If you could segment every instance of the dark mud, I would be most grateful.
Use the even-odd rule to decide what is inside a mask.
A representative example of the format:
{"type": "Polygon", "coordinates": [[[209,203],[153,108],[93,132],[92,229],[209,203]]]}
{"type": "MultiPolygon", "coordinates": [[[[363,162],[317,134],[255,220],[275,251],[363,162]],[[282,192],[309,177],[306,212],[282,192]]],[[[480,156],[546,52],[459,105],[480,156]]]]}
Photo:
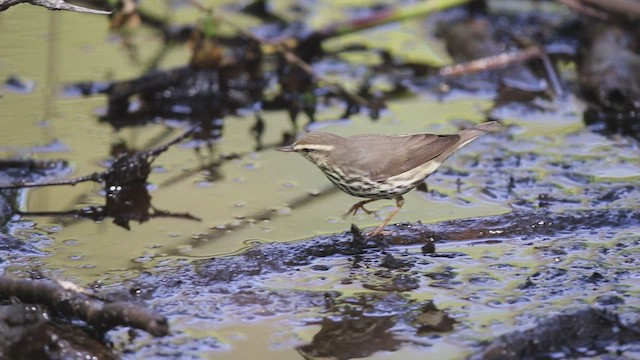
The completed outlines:
{"type": "MultiPolygon", "coordinates": [[[[640,214],[634,177],[614,171],[632,166],[633,144],[610,141],[582,131],[563,136],[564,144],[548,144],[544,138],[514,138],[507,134],[488,138],[477,147],[479,156],[461,155],[431,179],[435,189],[446,189],[435,196],[436,201],[510,203],[513,210],[503,215],[444,221],[431,224],[399,223],[389,226],[385,235],[367,239],[358,229],[287,243],[254,243],[246,250],[235,255],[192,261],[162,261],[142,274],[112,285],[92,284],[104,299],[142,303],[168,318],[172,334],[158,339],[140,331],[112,330],[107,334],[119,352],[137,357],[162,355],[196,358],[204,354],[222,354],[231,347],[240,352],[255,341],[267,341],[259,347],[270,347],[274,341],[287,357],[332,357],[344,359],[415,351],[443,353],[443,358],[463,358],[475,352],[517,358],[514,354],[542,358],[551,356],[541,347],[522,346],[562,331],[566,318],[560,317],[545,320],[558,313],[571,314],[589,305],[621,319],[631,330],[640,317],[637,279],[640,214]],[[591,139],[599,151],[585,155],[580,143],[588,144],[591,139]],[[246,340],[228,335],[229,328],[248,334],[246,340]],[[538,329],[543,321],[549,335],[527,329],[538,329]],[[284,330],[262,334],[255,328],[284,330]],[[513,331],[515,340],[501,335],[513,331]],[[455,352],[447,346],[455,342],[455,352]]],[[[618,339],[615,324],[591,317],[583,322],[600,326],[603,346],[584,347],[585,333],[568,333],[566,342],[550,343],[553,353],[568,357],[626,353],[637,354],[637,339],[625,335],[618,339]]],[[[24,243],[8,237],[5,254],[33,256],[47,236],[24,243]]],[[[193,238],[190,244],[197,249],[204,240],[193,238]]],[[[300,206],[311,206],[313,200],[300,206]]]]}
{"type": "MultiPolygon", "coordinates": [[[[285,107],[293,121],[301,110],[323,131],[392,133],[453,131],[457,125],[497,118],[504,123],[504,132],[488,134],[452,158],[417,191],[407,194],[407,205],[385,235],[369,239],[337,218],[353,200],[316,189],[330,184],[319,174],[271,151],[282,138],[292,139],[287,113],[267,109],[253,126],[227,115],[254,101],[250,92],[219,100],[220,89],[235,90],[217,72],[203,71],[186,74],[183,63],[162,75],[118,82],[122,87],[77,88],[80,93],[112,91],[109,100],[54,99],[51,120],[22,118],[34,107],[33,98],[51,96],[42,92],[39,79],[36,88],[6,83],[2,101],[22,104],[11,114],[10,152],[32,153],[43,144],[71,144],[50,149],[67,151],[77,174],[106,173],[97,163],[104,163],[107,139],[128,148],[149,149],[175,134],[175,118],[203,117],[213,121],[203,136],[219,141],[224,123],[225,141],[215,145],[226,155],[204,161],[202,153],[176,147],[152,163],[122,161],[125,178],[139,185],[129,191],[107,189],[120,183],[105,175],[99,190],[76,187],[58,193],[30,192],[11,190],[0,204],[0,221],[6,224],[6,235],[0,235],[0,269],[19,278],[42,273],[46,276],[81,279],[108,301],[129,301],[149,307],[168,318],[171,334],[158,339],[140,330],[119,328],[86,341],[67,326],[77,320],[49,322],[48,311],[38,305],[8,304],[0,309],[10,356],[67,357],[66,348],[85,356],[140,358],[356,358],[361,357],[504,358],[639,357],[636,323],[640,318],[639,255],[640,207],[638,147],[631,130],[603,132],[626,135],[605,137],[584,128],[582,103],[543,86],[538,67],[527,61],[486,78],[487,88],[467,77],[446,84],[434,79],[448,94],[422,89],[418,74],[367,79],[363,88],[380,81],[394,86],[411,100],[389,98],[390,114],[358,114],[354,104],[308,101],[297,97],[310,89],[287,88],[284,95],[297,94],[285,107]],[[55,215],[14,217],[16,206],[35,212],[76,207],[103,211],[83,219],[81,211],[71,212],[72,220],[55,215]],[[501,85],[518,85],[537,99],[499,101],[501,85]],[[171,221],[169,212],[151,207],[151,193],[161,209],[171,205],[184,218],[202,218],[202,222],[171,221]],[[92,114],[101,105],[120,122],[100,123],[92,114]],[[134,93],[152,101],[138,114],[128,113],[137,105],[134,93]],[[128,123],[129,115],[148,115],[155,111],[172,119],[145,118],[128,123]],[[63,141],[40,136],[57,129],[63,141]],[[190,95],[202,83],[205,89],[199,98],[190,95]],[[317,233],[334,233],[290,243],[317,233]],[[343,110],[349,121],[335,121],[343,110]],[[177,107],[190,113],[173,114],[177,107]],[[34,326],[45,331],[29,333],[34,326]],[[111,217],[119,228],[105,221],[111,217]]],[[[62,61],[61,79],[105,81],[99,76],[132,79],[136,75],[115,54],[121,44],[63,49],[74,61],[62,61]]],[[[589,78],[595,102],[627,105],[639,88],[624,81],[636,66],[637,56],[624,40],[616,50],[630,61],[613,83],[589,78]]],[[[474,22],[480,37],[505,32],[522,17],[509,20],[474,22]]],[[[337,76],[348,83],[364,64],[338,61],[337,76]]],[[[421,35],[412,43],[392,39],[410,49],[425,41],[420,25],[410,31],[389,31],[375,40],[413,32],[421,35]]],[[[460,60],[498,54],[505,46],[492,40],[476,55],[457,54],[460,60]]],[[[7,17],[5,27],[38,26],[29,13],[18,19],[7,17]]],[[[387,52],[389,69],[404,66],[404,53],[387,52]]],[[[457,46],[467,50],[474,28],[457,38],[457,46]]],[[[111,36],[103,26],[80,44],[111,36]]],[[[351,222],[372,226],[376,219],[358,215],[351,222]]],[[[332,75],[332,65],[320,62],[317,69],[332,75]]],[[[6,54],[16,64],[28,62],[6,54]]]]}
{"type": "Polygon", "coordinates": [[[640,328],[635,324],[628,325],[623,323],[616,314],[593,308],[587,308],[572,313],[553,316],[542,320],[532,329],[505,334],[485,346],[482,351],[469,358],[471,360],[526,359],[591,358],[604,354],[611,354],[612,358],[626,358],[625,354],[640,352],[640,328]]]}
{"type": "Polygon", "coordinates": [[[2,339],[0,346],[0,358],[7,359],[119,359],[118,354],[100,339],[91,336],[80,328],[69,323],[61,323],[52,320],[49,312],[41,306],[25,304],[0,305],[0,335],[2,339]]]}
{"type": "MultiPolygon", "coordinates": [[[[618,314],[634,321],[640,316],[634,309],[638,304],[636,287],[625,285],[635,281],[632,269],[638,266],[636,251],[640,239],[635,233],[640,227],[640,211],[632,209],[554,212],[543,211],[519,211],[501,216],[453,221],[427,225],[401,224],[391,227],[392,235],[355,244],[353,233],[348,232],[286,244],[263,244],[238,255],[199,261],[191,265],[157,269],[130,282],[131,292],[115,291],[108,296],[143,299],[170,318],[187,317],[205,320],[210,324],[223,324],[229,321],[273,321],[321,326],[310,342],[297,348],[306,358],[331,357],[342,359],[368,356],[378,351],[396,351],[405,346],[441,346],[448,338],[486,349],[477,358],[497,354],[492,358],[549,357],[548,352],[563,353],[567,356],[625,352],[637,353],[640,344],[634,332],[620,333],[613,320],[618,314]],[[586,301],[610,309],[611,313],[592,312],[544,320],[543,327],[535,326],[551,312],[583,307],[586,301]],[[478,341],[513,328],[513,322],[537,329],[502,337],[486,345],[478,341]],[[490,326],[482,330],[474,324],[483,323],[484,312],[494,313],[490,326]],[[435,243],[436,253],[424,254],[420,249],[427,242],[435,243]],[[452,304],[443,293],[451,292],[460,299],[452,304]],[[584,348],[592,340],[604,341],[600,345],[584,348]],[[595,327],[600,329],[597,339],[590,335],[595,327]],[[558,332],[567,334],[564,338],[553,340],[558,332]],[[632,345],[608,347],[609,343],[632,345]],[[436,334],[451,333],[445,339],[436,334]],[[473,248],[486,249],[478,254],[473,248]],[[460,300],[467,305],[453,305],[460,300]],[[563,331],[572,325],[573,332],[563,331]],[[526,345],[539,341],[540,345],[526,345]]],[[[191,346],[201,348],[224,348],[210,339],[190,339],[191,346]]],[[[153,346],[125,345],[143,354],[154,354],[153,346]]],[[[178,325],[173,335],[186,341],[178,325]]],[[[165,339],[152,340],[158,346],[168,346],[165,339]]]]}
{"type": "MultiPolygon", "coordinates": [[[[612,227],[621,229],[640,226],[640,209],[613,209],[611,210],[587,210],[558,213],[543,211],[519,211],[499,216],[483,218],[454,220],[435,224],[399,224],[388,227],[390,234],[368,239],[363,244],[353,232],[324,236],[296,243],[277,243],[262,245],[237,256],[218,258],[198,262],[195,269],[199,275],[215,282],[231,282],[249,276],[290,271],[298,267],[312,264],[315,259],[337,255],[362,257],[369,253],[379,255],[379,267],[387,269],[408,269],[415,265],[415,261],[397,259],[385,250],[394,251],[392,245],[422,245],[428,243],[435,243],[437,249],[442,241],[475,241],[485,239],[494,244],[511,239],[516,239],[530,244],[553,237],[567,236],[581,232],[612,227]]],[[[426,256],[445,257],[447,253],[437,252],[426,256]]],[[[418,259],[425,256],[419,255],[418,259]]]]}

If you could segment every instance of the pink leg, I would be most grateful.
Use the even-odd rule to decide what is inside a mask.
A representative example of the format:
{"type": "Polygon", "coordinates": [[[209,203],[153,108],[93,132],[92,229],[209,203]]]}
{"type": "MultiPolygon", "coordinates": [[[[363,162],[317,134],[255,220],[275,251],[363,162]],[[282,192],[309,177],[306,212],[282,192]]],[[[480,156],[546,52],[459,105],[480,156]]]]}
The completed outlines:
{"type": "Polygon", "coordinates": [[[396,199],[396,209],[394,209],[379,227],[368,236],[372,237],[375,236],[383,232],[384,227],[388,224],[393,217],[399,212],[402,207],[404,203],[404,200],[402,196],[398,196],[396,199]]]}

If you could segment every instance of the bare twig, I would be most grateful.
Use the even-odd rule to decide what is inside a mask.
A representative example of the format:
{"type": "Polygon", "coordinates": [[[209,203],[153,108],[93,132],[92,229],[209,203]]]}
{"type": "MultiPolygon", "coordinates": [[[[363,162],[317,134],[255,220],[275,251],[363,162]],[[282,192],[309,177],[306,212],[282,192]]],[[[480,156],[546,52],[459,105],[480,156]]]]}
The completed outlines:
{"type": "Polygon", "coordinates": [[[549,81],[553,90],[557,96],[563,96],[564,92],[561,82],[560,78],[558,75],[557,70],[546,52],[542,52],[540,58],[546,73],[547,73],[549,81]]]}
{"type": "Polygon", "coordinates": [[[636,0],[609,0],[605,1],[595,0],[556,0],[565,5],[576,12],[588,16],[602,20],[611,20],[612,16],[622,17],[627,19],[636,20],[640,19],[640,3],[636,0]]]}
{"type": "Polygon", "coordinates": [[[551,84],[554,92],[557,96],[561,96],[564,92],[554,67],[544,49],[534,46],[524,50],[504,53],[498,55],[490,56],[463,63],[442,67],[438,73],[442,76],[447,76],[451,77],[491,70],[502,69],[512,64],[525,62],[537,58],[541,60],[551,84]]]}
{"type": "Polygon", "coordinates": [[[64,179],[55,181],[45,182],[19,182],[7,185],[0,185],[0,189],[10,189],[27,188],[47,186],[56,186],[69,185],[74,186],[79,183],[84,182],[90,181],[97,182],[101,182],[103,178],[105,172],[95,172],[91,174],[86,176],[69,179],[64,179]]]}
{"type": "Polygon", "coordinates": [[[474,60],[468,62],[452,65],[445,66],[440,69],[439,74],[442,76],[457,76],[491,70],[500,69],[505,67],[514,63],[526,62],[534,58],[539,58],[543,52],[539,47],[533,47],[520,51],[509,52],[474,60]]]}
{"type": "Polygon", "coordinates": [[[77,12],[94,14],[103,15],[108,15],[112,13],[109,11],[96,10],[75,5],[67,3],[62,0],[0,0],[0,11],[5,11],[10,7],[22,3],[28,3],[33,5],[40,6],[44,7],[50,10],[63,10],[77,12]]]}
{"type": "Polygon", "coordinates": [[[556,0],[574,11],[581,14],[602,20],[608,20],[609,18],[608,14],[602,11],[597,10],[587,5],[582,3],[581,0],[556,0]]]}
{"type": "Polygon", "coordinates": [[[609,0],[605,1],[597,0],[579,0],[579,2],[606,12],[612,14],[636,19],[640,18],[640,3],[636,0],[609,0]]]}

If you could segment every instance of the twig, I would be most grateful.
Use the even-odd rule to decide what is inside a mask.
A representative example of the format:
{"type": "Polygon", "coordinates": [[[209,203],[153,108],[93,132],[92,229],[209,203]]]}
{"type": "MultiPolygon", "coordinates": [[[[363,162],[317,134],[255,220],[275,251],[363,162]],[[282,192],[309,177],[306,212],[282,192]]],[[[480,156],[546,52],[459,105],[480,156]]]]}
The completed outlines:
{"type": "Polygon", "coordinates": [[[154,149],[149,150],[146,154],[149,157],[154,157],[168,150],[172,146],[180,142],[190,136],[200,125],[197,125],[192,127],[188,130],[182,134],[171,141],[154,149]]]}
{"type": "Polygon", "coordinates": [[[593,17],[602,20],[608,20],[609,18],[608,14],[602,11],[597,10],[590,7],[584,4],[579,0],[557,0],[557,1],[578,13],[593,17]]]}
{"type": "Polygon", "coordinates": [[[458,76],[466,74],[475,73],[490,70],[500,69],[514,63],[524,62],[541,56],[544,52],[538,47],[530,47],[530,48],[520,51],[509,52],[474,60],[468,62],[452,65],[445,66],[440,69],[439,74],[442,76],[458,76]]]}
{"type": "Polygon", "coordinates": [[[444,10],[471,2],[471,0],[424,0],[426,1],[417,2],[413,5],[380,10],[375,12],[368,16],[354,19],[343,22],[331,24],[316,32],[323,40],[334,37],[345,35],[394,22],[413,19],[431,14],[437,11],[444,10]]]}
{"type": "Polygon", "coordinates": [[[75,5],[67,3],[62,0],[0,0],[0,12],[6,10],[10,7],[22,3],[28,3],[33,5],[40,6],[44,7],[50,10],[63,10],[84,13],[96,14],[101,15],[108,15],[112,13],[109,11],[96,10],[75,5]]]}
{"type": "Polygon", "coordinates": [[[556,96],[562,97],[564,95],[564,91],[561,83],[560,78],[558,75],[555,67],[546,52],[542,52],[540,58],[542,62],[544,68],[552,87],[554,92],[555,92],[556,96]]]}
{"type": "Polygon", "coordinates": [[[536,58],[540,59],[547,74],[554,92],[558,96],[562,96],[564,92],[556,72],[546,52],[540,47],[534,46],[521,51],[517,51],[486,57],[463,63],[442,67],[439,72],[440,76],[446,76],[451,77],[480,72],[504,68],[514,63],[522,63],[536,58]]]}
{"type": "Polygon", "coordinates": [[[55,181],[47,182],[34,182],[19,182],[7,185],[1,185],[0,189],[10,189],[27,188],[47,186],[56,186],[69,185],[74,186],[79,183],[88,181],[101,182],[103,181],[104,175],[107,172],[95,172],[91,174],[86,176],[69,179],[64,179],[55,181]]]}
{"type": "Polygon", "coordinates": [[[585,3],[593,7],[609,13],[630,18],[634,18],[636,19],[640,18],[640,3],[636,0],[609,0],[605,1],[597,0],[579,0],[581,3],[585,4],[585,3]]]}

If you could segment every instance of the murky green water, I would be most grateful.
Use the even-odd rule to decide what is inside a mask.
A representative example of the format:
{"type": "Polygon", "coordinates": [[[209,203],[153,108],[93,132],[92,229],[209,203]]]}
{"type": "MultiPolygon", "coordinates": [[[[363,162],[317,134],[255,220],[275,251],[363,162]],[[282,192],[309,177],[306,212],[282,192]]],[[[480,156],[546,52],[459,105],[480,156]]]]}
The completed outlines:
{"type": "MultiPolygon", "coordinates": [[[[47,256],[17,261],[5,267],[5,274],[23,275],[36,264],[45,275],[72,279],[82,284],[98,281],[110,284],[137,277],[142,270],[154,270],[160,263],[164,272],[192,260],[239,253],[260,243],[289,241],[347,230],[353,222],[362,227],[377,226],[392,208],[393,201],[376,203],[378,217],[362,215],[343,220],[340,216],[357,200],[334,190],[326,178],[302,157],[267,150],[253,153],[254,142],[249,134],[253,119],[233,117],[226,120],[223,140],[217,145],[215,154],[197,153],[191,148],[177,145],[159,157],[150,176],[152,203],[156,209],[190,213],[202,219],[198,222],[183,219],[155,218],[141,224],[132,221],[130,232],[111,223],[111,218],[100,223],[67,217],[23,217],[11,224],[11,233],[45,251],[47,256]],[[198,170],[221,155],[239,153],[242,157],[223,163],[217,170],[221,178],[211,182],[210,170],[198,170]],[[259,215],[270,214],[269,221],[259,215]]],[[[105,96],[81,98],[60,95],[65,83],[87,80],[98,81],[136,77],[143,67],[132,62],[120,43],[107,31],[106,20],[95,16],[50,12],[23,4],[0,15],[0,81],[12,75],[36,81],[36,91],[22,95],[0,87],[0,120],[0,154],[5,157],[32,157],[38,159],[65,159],[72,165],[71,177],[104,170],[110,144],[123,140],[132,148],[146,149],[168,141],[183,131],[160,124],[114,131],[107,123],[99,123],[96,114],[105,109],[105,96]]],[[[524,116],[512,112],[498,113],[506,122],[508,135],[486,135],[450,159],[441,171],[429,178],[429,193],[414,191],[407,195],[404,208],[393,222],[436,222],[444,220],[502,214],[519,208],[518,199],[526,199],[530,208],[541,192],[576,201],[568,205],[553,204],[552,210],[594,207],[590,192],[615,185],[636,184],[640,174],[637,145],[625,138],[608,139],[588,132],[581,124],[581,104],[574,100],[557,103],[558,111],[524,116]],[[530,183],[522,183],[511,196],[505,190],[510,177],[535,179],[530,183]],[[506,163],[501,169],[472,166],[476,159],[489,165],[499,157],[506,163]],[[463,177],[461,193],[456,192],[457,171],[474,173],[463,177]],[[512,166],[517,156],[524,165],[512,166]],[[570,164],[569,171],[557,164],[570,164]]],[[[377,353],[376,358],[422,358],[442,353],[457,359],[469,352],[461,343],[497,335],[514,315],[536,310],[536,304],[522,307],[506,305],[522,278],[553,264],[555,259],[541,254],[535,243],[524,246],[515,240],[515,244],[474,245],[470,244],[445,245],[468,255],[461,260],[442,258],[417,271],[422,272],[453,265],[464,284],[481,274],[496,283],[450,289],[421,288],[408,295],[415,300],[433,299],[437,306],[465,319],[464,330],[450,340],[434,340],[432,346],[407,345],[399,352],[377,353]],[[525,270],[514,278],[509,271],[492,269],[497,262],[525,270]]],[[[231,358],[254,357],[256,349],[270,349],[262,357],[300,359],[293,347],[310,342],[319,327],[305,325],[303,320],[317,315],[317,309],[306,309],[294,315],[287,313],[250,320],[238,314],[213,320],[167,313],[180,335],[164,341],[180,349],[179,343],[197,342],[193,355],[231,358]],[[201,339],[212,339],[210,346],[202,345],[201,339]]],[[[343,135],[366,133],[456,132],[451,120],[484,121],[492,102],[482,98],[461,97],[440,101],[424,96],[389,102],[390,111],[377,123],[358,115],[346,122],[328,122],[321,130],[343,135]]],[[[99,184],[85,183],[74,186],[28,190],[21,205],[23,211],[61,211],[105,203],[99,184]]],[[[335,257],[322,260],[334,270],[328,274],[301,273],[268,279],[267,290],[339,291],[346,295],[362,292],[361,282],[342,286],[336,281],[349,272],[346,258],[335,257]]],[[[399,35],[384,40],[390,48],[406,48],[409,58],[433,51],[419,47],[420,26],[406,24],[394,26],[399,35]]],[[[276,144],[290,124],[285,112],[266,112],[265,144],[276,144]]],[[[156,34],[144,29],[137,35],[140,58],[147,59],[157,50],[156,34]]],[[[181,65],[188,60],[188,49],[178,48],[162,64],[163,69],[181,65]]],[[[130,347],[152,355],[157,340],[143,338],[130,347]]],[[[609,206],[638,207],[640,199],[621,197],[609,206]]],[[[224,301],[226,295],[212,294],[210,299],[198,298],[203,313],[207,313],[206,301],[224,301]]],[[[174,16],[181,21],[191,21],[196,12],[182,9],[174,16]]],[[[329,109],[319,114],[321,120],[331,120],[340,109],[329,109]]],[[[557,307],[573,302],[572,296],[552,300],[557,307]]],[[[637,284],[631,278],[626,285],[637,294],[637,284]]],[[[157,300],[152,306],[161,308],[169,298],[157,300]]],[[[236,303],[222,310],[244,311],[236,303]]],[[[580,252],[571,256],[583,258],[597,255],[580,252]]],[[[320,14],[309,21],[326,23],[320,14]]],[[[552,240],[558,242],[577,240],[569,237],[552,240]]],[[[614,240],[632,234],[616,234],[614,240]]]]}
{"type": "MultiPolygon", "coordinates": [[[[197,258],[235,253],[245,248],[248,241],[284,241],[346,230],[352,219],[342,220],[341,216],[356,200],[342,193],[334,192],[293,210],[288,206],[332,186],[324,176],[302,158],[269,150],[258,153],[252,152],[254,144],[248,132],[254,121],[249,118],[230,118],[226,120],[224,139],[216,148],[217,154],[198,156],[192,149],[176,146],[154,162],[155,172],[150,176],[152,203],[158,209],[190,213],[201,218],[201,222],[157,218],[143,224],[132,223],[131,231],[114,226],[108,218],[99,224],[87,220],[63,218],[26,218],[22,220],[34,223],[16,232],[28,240],[30,232],[50,233],[54,242],[45,248],[52,253],[44,261],[53,269],[64,269],[64,274],[83,282],[128,274],[130,269],[150,268],[156,260],[177,257],[197,258]],[[218,170],[222,176],[221,181],[209,182],[207,170],[196,171],[201,165],[215,160],[218,154],[245,153],[242,158],[223,164],[218,170]],[[270,210],[278,214],[271,220],[251,219],[251,215],[270,210]],[[230,225],[241,225],[233,230],[218,230],[230,225]]],[[[5,92],[0,115],[5,119],[1,142],[6,156],[33,156],[39,159],[66,159],[72,164],[73,172],[68,176],[79,176],[102,170],[101,162],[107,159],[110,144],[123,140],[132,148],[144,149],[166,142],[180,133],[181,129],[171,130],[162,125],[152,125],[141,128],[126,128],[116,132],[107,124],[98,122],[95,114],[105,107],[105,97],[67,98],[61,96],[61,88],[70,82],[88,80],[125,79],[136,76],[141,67],[132,64],[123,48],[107,31],[102,18],[86,15],[50,13],[22,5],[3,17],[2,26],[13,35],[0,40],[3,49],[11,49],[2,59],[0,78],[14,74],[37,81],[36,91],[27,95],[5,92]],[[53,37],[49,32],[52,22],[57,29],[53,37]],[[49,151],[37,152],[34,147],[48,147],[49,151]]],[[[390,103],[390,113],[377,123],[373,123],[365,116],[357,116],[349,122],[326,126],[323,130],[345,135],[356,133],[456,132],[455,128],[444,123],[452,119],[483,120],[483,110],[490,105],[484,100],[464,99],[439,103],[425,98],[390,103]]],[[[397,221],[436,221],[454,218],[501,213],[510,210],[503,204],[476,202],[464,206],[443,202],[435,202],[424,194],[413,193],[408,196],[404,210],[396,217],[397,221]]],[[[84,183],[76,186],[30,190],[22,209],[33,211],[63,211],[104,202],[99,184],[84,183]]],[[[265,113],[266,130],[265,144],[279,142],[281,132],[291,127],[286,112],[265,113]]],[[[391,200],[387,205],[380,201],[378,218],[358,214],[354,221],[361,227],[376,226],[393,207],[391,200]]],[[[166,68],[184,63],[189,55],[187,49],[177,49],[162,66],[166,68]]],[[[149,41],[149,45],[139,43],[141,57],[148,55],[157,45],[149,41]]],[[[320,118],[337,114],[331,111],[320,118]]],[[[438,189],[447,193],[453,189],[438,189]]]]}

